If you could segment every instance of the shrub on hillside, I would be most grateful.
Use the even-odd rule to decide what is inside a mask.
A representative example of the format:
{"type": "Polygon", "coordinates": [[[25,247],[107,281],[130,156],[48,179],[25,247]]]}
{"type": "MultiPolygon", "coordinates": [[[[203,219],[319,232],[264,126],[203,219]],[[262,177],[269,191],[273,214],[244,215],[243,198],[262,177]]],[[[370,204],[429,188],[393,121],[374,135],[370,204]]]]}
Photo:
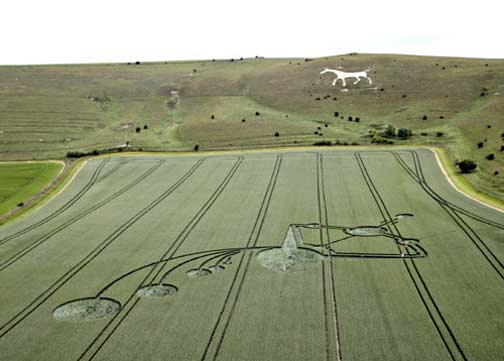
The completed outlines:
{"type": "Polygon", "coordinates": [[[356,117],[355,120],[355,122],[360,122],[360,118],[358,117],[356,117]]]}
{"type": "Polygon", "coordinates": [[[492,153],[491,153],[487,155],[486,158],[488,160],[494,160],[495,158],[494,154],[492,153]]]}
{"type": "Polygon", "coordinates": [[[322,141],[318,141],[313,144],[315,146],[331,146],[332,144],[332,142],[331,141],[323,140],[322,141]]]}
{"type": "Polygon", "coordinates": [[[281,136],[280,135],[279,132],[275,132],[274,136],[277,137],[281,136]]]}
{"type": "Polygon", "coordinates": [[[462,173],[469,173],[473,171],[477,168],[477,164],[473,160],[465,159],[458,163],[457,165],[462,173]]]}
{"type": "Polygon", "coordinates": [[[142,130],[141,129],[140,127],[136,127],[136,133],[138,133],[142,130]]]}
{"type": "Polygon", "coordinates": [[[200,146],[198,145],[200,144],[195,144],[193,148],[193,149],[195,152],[199,151],[200,146]]]}
{"type": "Polygon", "coordinates": [[[255,113],[256,116],[259,116],[260,114],[257,110],[255,113]]]}
{"type": "Polygon", "coordinates": [[[385,128],[384,134],[385,136],[392,137],[396,135],[396,131],[394,127],[391,125],[387,125],[386,130],[385,128]]]}
{"type": "Polygon", "coordinates": [[[501,152],[504,151],[504,145],[501,145],[500,150],[501,152]]]}
{"type": "Polygon", "coordinates": [[[425,115],[421,118],[424,120],[427,120],[428,119],[427,115],[425,115]]]}
{"type": "Polygon", "coordinates": [[[484,145],[484,143],[483,142],[479,142],[477,145],[480,150],[484,145]]]}
{"type": "Polygon", "coordinates": [[[21,202],[17,204],[17,207],[23,207],[24,206],[24,202],[21,202]]]}
{"type": "Polygon", "coordinates": [[[144,130],[148,129],[148,125],[144,125],[143,128],[144,130]]]}
{"type": "Polygon", "coordinates": [[[444,133],[439,131],[437,133],[436,131],[436,136],[439,137],[443,137],[444,133]]]}
{"type": "MultiPolygon", "coordinates": [[[[334,112],[334,116],[337,117],[339,116],[339,112],[334,112]]],[[[504,138],[504,134],[503,132],[503,136],[504,138]]]]}
{"type": "Polygon", "coordinates": [[[397,132],[397,136],[401,139],[405,139],[409,138],[412,134],[412,130],[408,128],[399,128],[397,132]]]}

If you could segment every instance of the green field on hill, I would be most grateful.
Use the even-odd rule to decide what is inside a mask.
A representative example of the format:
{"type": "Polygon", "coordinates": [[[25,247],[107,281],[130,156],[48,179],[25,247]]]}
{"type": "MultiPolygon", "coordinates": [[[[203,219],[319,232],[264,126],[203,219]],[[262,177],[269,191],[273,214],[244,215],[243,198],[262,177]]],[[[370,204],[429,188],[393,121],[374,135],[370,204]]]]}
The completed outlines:
{"type": "Polygon", "coordinates": [[[57,176],[63,166],[62,164],[54,162],[34,162],[28,163],[24,162],[22,163],[0,163],[0,216],[4,214],[19,205],[24,206],[27,201],[32,197],[36,195],[44,188],[50,184],[57,176]]]}
{"type": "MultiPolygon", "coordinates": [[[[331,149],[323,150],[273,151],[214,155],[103,157],[89,160],[66,189],[39,210],[0,228],[0,358],[7,360],[303,360],[440,360],[498,361],[504,353],[504,287],[504,214],[461,195],[446,181],[431,151],[424,149],[331,149]]],[[[236,98],[236,107],[245,106],[236,98]]],[[[268,110],[281,105],[269,104],[268,110]]]]}
{"type": "Polygon", "coordinates": [[[198,144],[200,150],[282,146],[287,145],[311,145],[318,142],[337,144],[371,144],[373,140],[385,140],[401,145],[420,145],[441,146],[447,150],[452,163],[465,158],[474,159],[478,165],[477,171],[465,176],[476,189],[504,201],[504,139],[504,60],[496,60],[390,55],[347,54],[313,59],[236,59],[232,60],[116,64],[0,67],[0,160],[62,159],[68,151],[89,152],[95,150],[191,150],[198,144]],[[333,74],[319,74],[325,68],[338,69],[350,72],[368,69],[372,84],[364,78],[354,86],[354,79],[349,79],[345,88],[340,81],[332,87],[333,74]],[[388,127],[412,129],[413,135],[407,139],[380,136],[388,127]]]}

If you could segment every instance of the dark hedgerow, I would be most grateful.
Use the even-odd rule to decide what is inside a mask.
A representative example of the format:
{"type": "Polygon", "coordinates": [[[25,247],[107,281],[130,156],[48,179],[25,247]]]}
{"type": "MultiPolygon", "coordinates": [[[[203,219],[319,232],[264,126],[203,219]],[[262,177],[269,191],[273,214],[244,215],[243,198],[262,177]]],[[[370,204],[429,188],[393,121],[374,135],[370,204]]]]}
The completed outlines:
{"type": "Polygon", "coordinates": [[[457,165],[462,173],[469,173],[473,171],[477,168],[477,164],[473,160],[465,159],[458,163],[457,165]]]}
{"type": "Polygon", "coordinates": [[[313,144],[315,146],[331,146],[332,144],[332,142],[331,141],[323,140],[322,141],[318,141],[313,144]]]}

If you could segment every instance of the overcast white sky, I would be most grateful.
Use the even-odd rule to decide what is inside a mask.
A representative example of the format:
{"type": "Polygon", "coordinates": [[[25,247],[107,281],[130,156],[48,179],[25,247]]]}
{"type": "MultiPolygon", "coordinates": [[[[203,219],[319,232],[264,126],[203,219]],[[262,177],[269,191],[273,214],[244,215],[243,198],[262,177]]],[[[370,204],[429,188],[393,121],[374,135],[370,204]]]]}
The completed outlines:
{"type": "Polygon", "coordinates": [[[241,1],[237,0],[174,0],[155,1],[151,0],[121,1],[93,0],[63,0],[13,1],[7,0],[2,2],[0,10],[0,64],[26,64],[141,61],[248,57],[258,55],[269,57],[311,57],[340,54],[349,52],[396,53],[455,56],[504,58],[504,7],[499,0],[464,1],[440,0],[351,0],[347,1],[329,0],[282,1],[268,0],[241,1]]]}

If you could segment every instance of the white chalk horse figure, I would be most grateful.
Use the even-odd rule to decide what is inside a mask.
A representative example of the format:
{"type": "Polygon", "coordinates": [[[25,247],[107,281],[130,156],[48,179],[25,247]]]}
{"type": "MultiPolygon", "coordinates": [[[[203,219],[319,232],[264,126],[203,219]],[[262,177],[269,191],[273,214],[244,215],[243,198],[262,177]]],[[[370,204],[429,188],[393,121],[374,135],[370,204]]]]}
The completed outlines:
{"type": "Polygon", "coordinates": [[[322,75],[329,72],[335,74],[336,76],[332,83],[332,86],[335,86],[338,80],[342,78],[343,87],[346,87],[346,79],[349,78],[353,78],[358,79],[353,83],[354,85],[360,82],[361,78],[366,78],[369,82],[370,86],[372,84],[372,80],[368,75],[368,71],[369,73],[370,69],[367,69],[363,71],[357,72],[347,72],[340,70],[326,68],[320,72],[320,75],[322,75]]]}

